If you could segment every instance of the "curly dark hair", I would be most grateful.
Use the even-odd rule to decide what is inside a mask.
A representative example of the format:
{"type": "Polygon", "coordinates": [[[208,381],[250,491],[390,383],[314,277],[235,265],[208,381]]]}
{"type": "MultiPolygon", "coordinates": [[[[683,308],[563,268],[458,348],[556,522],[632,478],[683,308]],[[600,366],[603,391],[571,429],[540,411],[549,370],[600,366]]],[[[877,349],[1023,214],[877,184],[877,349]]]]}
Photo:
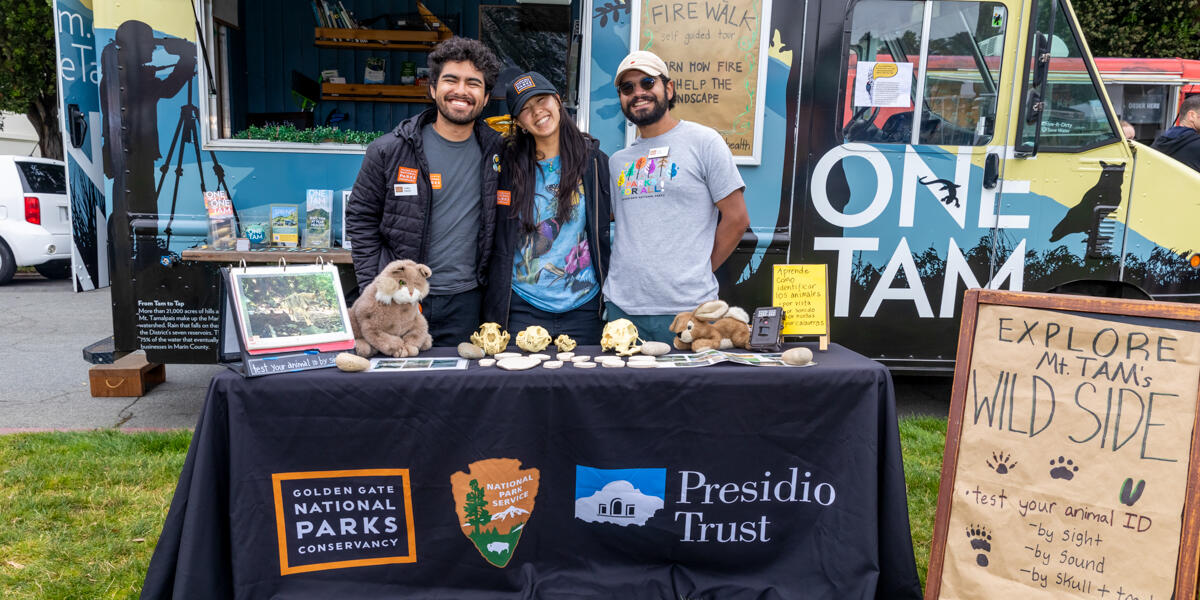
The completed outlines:
{"type": "Polygon", "coordinates": [[[454,36],[438,44],[434,50],[427,56],[427,64],[430,69],[431,85],[435,86],[440,77],[443,65],[447,62],[457,62],[468,61],[484,74],[485,93],[490,94],[496,82],[501,65],[500,61],[488,47],[478,40],[454,36]]]}

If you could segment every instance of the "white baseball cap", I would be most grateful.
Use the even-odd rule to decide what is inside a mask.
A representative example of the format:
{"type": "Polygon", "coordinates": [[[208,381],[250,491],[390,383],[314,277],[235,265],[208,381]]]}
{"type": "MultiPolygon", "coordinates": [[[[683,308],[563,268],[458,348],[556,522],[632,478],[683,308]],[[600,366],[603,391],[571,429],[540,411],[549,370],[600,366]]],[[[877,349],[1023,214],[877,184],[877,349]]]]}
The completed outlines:
{"type": "Polygon", "coordinates": [[[655,77],[660,76],[670,77],[668,69],[664,61],[655,54],[649,51],[641,50],[630,52],[621,62],[614,77],[614,85],[618,84],[623,73],[629,70],[638,70],[655,77]]]}

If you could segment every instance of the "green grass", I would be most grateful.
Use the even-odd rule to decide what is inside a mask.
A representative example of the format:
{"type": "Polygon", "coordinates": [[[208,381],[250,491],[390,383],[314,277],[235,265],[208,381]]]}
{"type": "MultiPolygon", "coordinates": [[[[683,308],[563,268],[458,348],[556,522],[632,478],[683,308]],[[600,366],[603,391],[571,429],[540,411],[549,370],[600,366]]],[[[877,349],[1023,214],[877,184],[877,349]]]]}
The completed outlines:
{"type": "Polygon", "coordinates": [[[907,489],[907,495],[911,529],[918,573],[924,588],[932,540],[947,423],[945,418],[902,418],[899,426],[907,489]]]}
{"type": "Polygon", "coordinates": [[[187,432],[124,434],[113,431],[0,435],[0,598],[75,599],[136,598],[161,529],[192,433],[187,432]]]}
{"type": "MultiPolygon", "coordinates": [[[[71,433],[43,433],[0,436],[0,599],[136,598],[164,520],[191,437],[190,431],[124,434],[111,431],[71,433]]],[[[900,431],[908,491],[911,527],[919,574],[924,584],[932,535],[946,425],[945,419],[914,418],[900,420],[900,431]]]]}

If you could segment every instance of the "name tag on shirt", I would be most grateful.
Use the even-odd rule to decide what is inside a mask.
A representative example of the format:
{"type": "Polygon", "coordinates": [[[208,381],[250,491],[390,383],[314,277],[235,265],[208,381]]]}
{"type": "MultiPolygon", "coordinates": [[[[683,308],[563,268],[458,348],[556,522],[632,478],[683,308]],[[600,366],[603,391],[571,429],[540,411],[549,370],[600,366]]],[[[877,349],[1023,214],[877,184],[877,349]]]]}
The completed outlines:
{"type": "Polygon", "coordinates": [[[416,184],[394,184],[394,196],[414,196],[418,193],[416,184]]]}
{"type": "Polygon", "coordinates": [[[669,152],[669,146],[662,146],[664,147],[651,148],[649,152],[648,157],[650,159],[660,158],[668,156],[669,152]]]}
{"type": "Polygon", "coordinates": [[[438,190],[442,189],[442,177],[440,173],[430,173],[430,177],[431,189],[438,190]]]}

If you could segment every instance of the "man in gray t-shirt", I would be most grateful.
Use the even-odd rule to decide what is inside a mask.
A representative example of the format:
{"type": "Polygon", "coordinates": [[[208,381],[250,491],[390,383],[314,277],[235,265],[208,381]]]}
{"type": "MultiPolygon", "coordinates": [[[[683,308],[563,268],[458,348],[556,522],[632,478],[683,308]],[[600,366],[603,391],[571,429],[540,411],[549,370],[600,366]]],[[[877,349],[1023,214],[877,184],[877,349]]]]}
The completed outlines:
{"type": "Polygon", "coordinates": [[[419,302],[436,346],[453,346],[466,340],[480,324],[480,309],[495,226],[499,156],[504,141],[481,117],[501,67],[493,52],[477,40],[455,37],[440,43],[427,57],[431,73],[429,92],[435,106],[403,121],[392,131],[376,139],[368,147],[345,212],[346,229],[353,239],[351,250],[359,290],[364,290],[390,261],[408,258],[431,267],[430,293],[419,302]]]}
{"type": "Polygon", "coordinates": [[[433,271],[429,281],[430,295],[450,295],[476,288],[476,241],[480,230],[481,194],[480,163],[482,155],[478,142],[473,134],[461,141],[451,141],[442,137],[431,123],[422,127],[423,148],[432,180],[432,211],[430,219],[428,267],[433,271]]]}
{"type": "Polygon", "coordinates": [[[669,111],[675,104],[675,91],[664,61],[649,51],[635,51],[621,61],[615,81],[624,115],[638,127],[639,137],[631,146],[612,155],[609,166],[615,224],[610,272],[603,288],[609,321],[622,317],[633,321],[643,339],[670,342],[675,335],[667,329],[677,313],[695,309],[700,303],[718,298],[718,286],[714,272],[733,252],[750,222],[743,197],[744,184],[723,138],[712,128],[675,118],[669,111]]]}

